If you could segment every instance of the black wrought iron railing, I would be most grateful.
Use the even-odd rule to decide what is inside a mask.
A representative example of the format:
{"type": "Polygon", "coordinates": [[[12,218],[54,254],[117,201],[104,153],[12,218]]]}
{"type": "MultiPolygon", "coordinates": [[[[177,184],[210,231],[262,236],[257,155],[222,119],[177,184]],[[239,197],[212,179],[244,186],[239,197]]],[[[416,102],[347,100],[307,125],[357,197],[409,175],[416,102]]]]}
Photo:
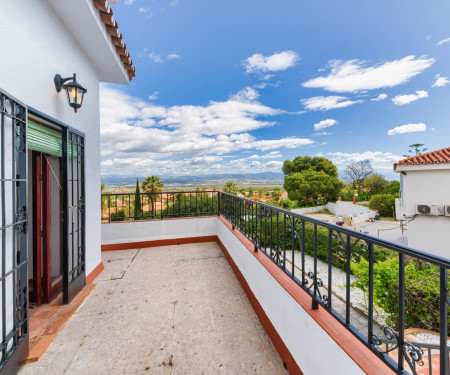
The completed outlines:
{"type": "Polygon", "coordinates": [[[448,278],[449,260],[364,234],[353,230],[231,194],[214,191],[195,191],[189,192],[168,192],[148,194],[102,194],[102,221],[157,219],[220,214],[230,222],[233,229],[242,232],[254,245],[254,251],[262,252],[291,278],[301,288],[310,295],[313,309],[323,308],[398,374],[449,374],[448,311],[450,302],[448,278]],[[138,199],[138,210],[134,211],[138,199]]]}
{"type": "Polygon", "coordinates": [[[108,222],[151,219],[160,219],[180,217],[196,216],[217,215],[218,211],[218,191],[210,190],[207,191],[200,190],[196,191],[170,192],[141,193],[137,194],[133,193],[123,193],[101,194],[101,216],[102,222],[108,222]]]}
{"type": "Polygon", "coordinates": [[[447,275],[450,264],[449,260],[435,256],[326,222],[241,197],[221,192],[219,212],[232,224],[232,229],[241,231],[254,245],[254,251],[262,251],[312,297],[312,309],[324,308],[393,370],[399,374],[449,374],[448,311],[450,302],[447,275]],[[432,344],[433,330],[439,338],[439,344],[432,344]],[[408,332],[416,332],[414,340],[408,332]]]}

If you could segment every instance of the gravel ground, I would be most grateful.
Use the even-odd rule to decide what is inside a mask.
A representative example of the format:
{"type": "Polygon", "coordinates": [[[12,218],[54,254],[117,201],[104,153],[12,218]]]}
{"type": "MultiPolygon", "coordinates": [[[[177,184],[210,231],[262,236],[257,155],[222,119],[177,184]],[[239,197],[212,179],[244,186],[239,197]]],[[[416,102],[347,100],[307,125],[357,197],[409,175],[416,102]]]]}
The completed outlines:
{"type": "MultiPolygon", "coordinates": [[[[333,295],[345,302],[346,300],[346,273],[336,267],[332,266],[332,291],[333,295]]],[[[365,313],[368,311],[367,300],[365,293],[360,289],[356,287],[351,287],[351,306],[356,309],[365,313]]],[[[324,285],[320,290],[323,296],[329,293],[326,287],[328,284],[328,264],[318,260],[317,263],[317,270],[318,276],[322,281],[324,285]]],[[[386,313],[380,308],[374,305],[374,321],[381,326],[386,326],[386,313]]],[[[305,255],[305,272],[313,271],[314,267],[314,258],[311,256],[305,255]]],[[[301,270],[301,252],[295,252],[294,264],[301,270]]],[[[292,251],[286,251],[286,257],[288,261],[292,261],[292,251]]],[[[352,275],[350,277],[350,283],[357,281],[357,278],[352,275]]]]}
{"type": "MultiPolygon", "coordinates": [[[[413,333],[413,334],[408,335],[413,337],[416,342],[421,343],[431,344],[435,344],[439,345],[440,343],[440,339],[439,334],[423,333],[413,333]]],[[[450,345],[450,340],[448,340],[446,345],[450,345]]]]}

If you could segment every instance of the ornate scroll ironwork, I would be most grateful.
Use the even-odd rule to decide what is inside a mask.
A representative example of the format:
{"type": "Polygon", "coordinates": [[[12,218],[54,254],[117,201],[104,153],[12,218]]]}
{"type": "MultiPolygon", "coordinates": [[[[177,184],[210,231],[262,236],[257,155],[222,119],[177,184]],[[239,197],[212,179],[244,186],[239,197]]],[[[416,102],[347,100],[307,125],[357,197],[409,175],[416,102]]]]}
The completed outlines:
{"type": "MultiPolygon", "coordinates": [[[[382,354],[386,354],[395,350],[398,349],[401,338],[398,334],[393,328],[389,327],[384,327],[383,332],[386,338],[387,339],[381,339],[378,335],[373,335],[371,339],[371,345],[378,353],[382,354]],[[381,345],[386,344],[386,350],[382,350],[381,345]],[[388,345],[391,344],[391,347],[388,345]]],[[[423,367],[424,363],[422,359],[423,351],[422,349],[409,342],[403,342],[403,355],[409,366],[413,374],[417,375],[415,368],[417,364],[423,367]]]]}
{"type": "Polygon", "coordinates": [[[355,250],[355,246],[359,244],[360,251],[365,253],[368,249],[368,245],[366,241],[360,238],[356,238],[356,240],[347,244],[341,233],[337,231],[333,231],[332,235],[332,239],[341,242],[337,248],[337,252],[340,257],[345,258],[347,257],[347,249],[350,256],[350,260],[354,263],[360,263],[361,258],[361,254],[355,250]],[[348,245],[348,250],[347,248],[348,245]]]}

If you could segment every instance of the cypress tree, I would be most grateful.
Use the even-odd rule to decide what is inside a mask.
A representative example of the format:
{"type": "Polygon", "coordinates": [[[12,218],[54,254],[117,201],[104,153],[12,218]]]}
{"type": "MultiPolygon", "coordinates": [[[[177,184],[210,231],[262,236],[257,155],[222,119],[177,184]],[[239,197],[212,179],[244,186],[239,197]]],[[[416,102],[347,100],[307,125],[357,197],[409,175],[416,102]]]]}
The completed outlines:
{"type": "Polygon", "coordinates": [[[136,184],[135,197],[135,201],[134,214],[135,218],[140,217],[142,214],[142,210],[140,192],[139,180],[137,178],[136,184]]]}

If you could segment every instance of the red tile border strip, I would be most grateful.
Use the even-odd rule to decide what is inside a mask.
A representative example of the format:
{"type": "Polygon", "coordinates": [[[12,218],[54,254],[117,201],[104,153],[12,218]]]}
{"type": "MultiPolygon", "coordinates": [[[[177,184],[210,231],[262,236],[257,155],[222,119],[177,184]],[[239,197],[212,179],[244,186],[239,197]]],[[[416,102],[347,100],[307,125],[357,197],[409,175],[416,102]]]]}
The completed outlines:
{"type": "Polygon", "coordinates": [[[87,284],[91,284],[104,269],[104,266],[102,260],[86,278],[86,282],[87,284]]]}
{"type": "Polygon", "coordinates": [[[101,245],[101,251],[127,250],[131,249],[151,247],[166,246],[171,245],[184,244],[188,244],[206,242],[213,242],[217,241],[217,235],[212,235],[210,236],[188,237],[184,238],[180,238],[157,240],[136,242],[112,244],[101,245]]]}
{"type": "MultiPolygon", "coordinates": [[[[42,305],[36,309],[44,311],[50,311],[49,309],[54,311],[52,318],[46,319],[48,314],[41,314],[42,318],[39,318],[39,312],[35,312],[33,318],[32,316],[33,322],[30,327],[34,326],[38,333],[36,338],[30,341],[30,347],[28,356],[26,362],[34,362],[39,360],[66,324],[97,285],[92,283],[85,286],[71,302],[69,305],[54,305],[50,304],[42,305]]],[[[30,336],[32,333],[32,329],[30,329],[30,336]]]]}

